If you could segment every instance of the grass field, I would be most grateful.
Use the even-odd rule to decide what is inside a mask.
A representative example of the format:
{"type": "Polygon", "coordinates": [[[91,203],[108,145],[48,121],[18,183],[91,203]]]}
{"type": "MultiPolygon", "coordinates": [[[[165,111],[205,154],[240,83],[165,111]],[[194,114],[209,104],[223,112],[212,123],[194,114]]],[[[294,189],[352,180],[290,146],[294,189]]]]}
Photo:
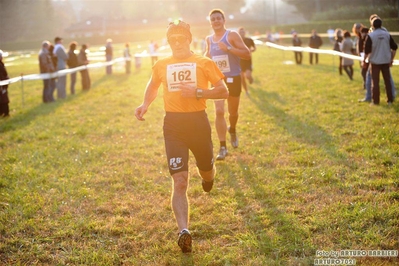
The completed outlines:
{"type": "MultiPolygon", "coordinates": [[[[307,52],[302,66],[292,64],[294,54],[260,46],[253,55],[255,83],[250,86],[250,97],[242,95],[238,128],[240,147],[235,149],[228,146],[230,154],[224,161],[216,163],[218,173],[214,189],[208,194],[203,192],[192,155],[190,163],[190,229],[193,235],[193,254],[184,256],[177,245],[177,228],[170,205],[171,183],[166,164],[162,131],[163,107],[161,92],[147,114],[145,122],[136,121],[133,110],[141,103],[145,86],[150,74],[150,60],[144,58],[142,68],[127,76],[122,65],[114,66],[114,75],[106,77],[104,68],[89,70],[93,84],[90,91],[83,93],[78,76],[77,94],[51,104],[41,104],[42,81],[26,81],[9,85],[11,117],[0,121],[0,264],[5,265],[313,265],[320,252],[347,250],[399,250],[399,103],[387,106],[385,93],[381,95],[381,106],[370,106],[356,101],[364,96],[358,62],[355,62],[354,82],[338,74],[336,57],[321,54],[319,65],[309,65],[307,52]]],[[[37,73],[36,55],[21,58],[8,68],[10,76],[37,73]]],[[[399,265],[398,257],[382,257],[354,256],[357,265],[399,265]]],[[[208,116],[214,124],[213,102],[208,101],[208,116]]],[[[397,65],[391,69],[398,89],[399,69],[397,65]]],[[[216,153],[219,146],[213,126],[213,139],[216,153]]],[[[323,258],[333,258],[328,253],[323,258]]]]}

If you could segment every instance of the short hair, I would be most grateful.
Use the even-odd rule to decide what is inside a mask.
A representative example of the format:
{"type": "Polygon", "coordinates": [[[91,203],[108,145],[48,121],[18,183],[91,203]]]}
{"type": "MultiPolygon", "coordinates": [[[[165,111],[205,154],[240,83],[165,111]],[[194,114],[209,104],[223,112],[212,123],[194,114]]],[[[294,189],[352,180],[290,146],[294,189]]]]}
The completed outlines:
{"type": "Polygon", "coordinates": [[[220,9],[212,9],[209,14],[209,17],[214,14],[216,13],[220,13],[222,16],[224,20],[225,18],[224,12],[220,9]]]}
{"type": "Polygon", "coordinates": [[[42,42],[42,47],[49,47],[50,46],[50,42],[46,40],[42,42]]]}
{"type": "Polygon", "coordinates": [[[351,37],[351,35],[349,31],[345,30],[343,36],[345,37],[343,38],[351,37]]]}
{"type": "Polygon", "coordinates": [[[365,27],[362,27],[360,30],[361,33],[368,33],[369,32],[369,28],[365,27]]]}
{"type": "Polygon", "coordinates": [[[180,20],[175,20],[177,21],[171,22],[169,23],[166,34],[168,39],[169,39],[169,36],[173,34],[180,34],[185,35],[191,44],[192,39],[192,35],[189,24],[184,22],[180,20]]]}
{"type": "Polygon", "coordinates": [[[77,46],[77,42],[76,41],[72,41],[69,46],[69,47],[71,50],[75,50],[77,46]]]}
{"type": "Polygon", "coordinates": [[[382,24],[382,20],[378,18],[375,18],[373,21],[373,27],[376,28],[381,28],[382,24]]]}
{"type": "Polygon", "coordinates": [[[342,34],[343,30],[339,28],[337,28],[336,30],[335,28],[334,34],[335,40],[339,40],[337,39],[342,38],[342,34]]]}

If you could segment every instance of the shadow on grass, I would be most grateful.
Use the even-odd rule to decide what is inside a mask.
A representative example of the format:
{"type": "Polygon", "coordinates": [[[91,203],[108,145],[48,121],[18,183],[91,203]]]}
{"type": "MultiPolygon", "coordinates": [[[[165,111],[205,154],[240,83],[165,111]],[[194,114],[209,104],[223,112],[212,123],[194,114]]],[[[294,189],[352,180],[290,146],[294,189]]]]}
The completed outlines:
{"type": "MultiPolygon", "coordinates": [[[[229,182],[231,187],[236,187],[234,197],[239,205],[238,208],[240,214],[245,220],[246,227],[251,234],[250,239],[245,240],[250,243],[253,240],[252,246],[256,249],[255,253],[261,254],[265,258],[269,258],[269,263],[274,262],[270,265],[286,265],[288,258],[296,258],[298,265],[310,263],[313,256],[314,247],[312,246],[310,233],[302,226],[298,226],[302,223],[293,215],[284,211],[284,207],[277,204],[280,201],[275,198],[279,192],[272,189],[266,189],[266,185],[263,188],[259,186],[259,180],[256,178],[257,174],[252,171],[245,161],[237,160],[238,164],[243,172],[245,172],[245,176],[229,174],[228,184],[229,182]],[[240,189],[241,179],[245,179],[245,184],[249,187],[252,195],[248,197],[244,191],[240,189]],[[252,209],[255,201],[256,209],[252,209]]],[[[218,167],[223,172],[230,172],[228,164],[223,164],[218,167]]]]}
{"type": "Polygon", "coordinates": [[[115,83],[121,83],[127,80],[130,76],[126,74],[115,74],[110,76],[104,75],[100,78],[95,80],[92,84],[91,88],[87,91],[83,91],[78,89],[80,84],[77,82],[77,93],[73,95],[69,95],[64,99],[58,99],[52,103],[41,103],[29,109],[25,109],[17,115],[8,117],[0,120],[0,133],[4,133],[6,132],[15,130],[17,128],[21,129],[28,125],[39,116],[49,115],[59,108],[65,104],[71,104],[77,99],[90,92],[98,87],[103,83],[111,79],[115,80],[115,83]]]}
{"type": "MultiPolygon", "coordinates": [[[[76,94],[72,95],[68,95],[66,99],[58,99],[52,103],[41,103],[29,109],[26,109],[22,112],[14,116],[12,116],[0,120],[0,133],[4,133],[6,132],[15,130],[17,128],[22,128],[28,125],[35,120],[37,116],[49,115],[55,111],[58,108],[66,104],[69,104],[79,98],[97,88],[102,84],[107,81],[111,79],[115,81],[115,84],[119,84],[129,79],[130,75],[126,74],[118,74],[120,73],[109,76],[104,75],[100,78],[95,80],[92,84],[91,89],[87,91],[77,90],[76,94]]],[[[139,72],[132,74],[138,76],[139,72]]],[[[79,88],[79,83],[77,83],[77,88],[79,88]]]]}
{"type": "Polygon", "coordinates": [[[180,265],[183,266],[188,266],[195,265],[194,262],[193,255],[190,253],[186,253],[188,254],[181,253],[180,258],[180,265]]]}
{"type": "Polygon", "coordinates": [[[301,120],[300,117],[288,114],[284,110],[277,107],[272,103],[279,102],[283,104],[289,104],[282,99],[278,93],[273,93],[253,88],[253,94],[250,99],[258,108],[259,110],[273,118],[274,122],[277,127],[281,127],[298,141],[302,142],[314,147],[323,152],[331,158],[340,163],[346,162],[346,156],[339,151],[339,147],[335,144],[337,143],[332,136],[326,132],[323,128],[313,123],[307,123],[301,120]]]}

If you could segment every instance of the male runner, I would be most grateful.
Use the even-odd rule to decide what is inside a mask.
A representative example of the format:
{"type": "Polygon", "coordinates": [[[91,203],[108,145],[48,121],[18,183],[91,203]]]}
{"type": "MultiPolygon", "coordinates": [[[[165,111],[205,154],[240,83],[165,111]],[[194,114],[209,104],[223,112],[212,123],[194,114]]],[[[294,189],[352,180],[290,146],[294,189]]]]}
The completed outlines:
{"type": "Polygon", "coordinates": [[[165,113],[163,130],[167,159],[170,173],[173,179],[172,208],[178,225],[179,233],[178,243],[183,253],[192,252],[192,239],[188,227],[189,217],[188,213],[189,207],[187,195],[188,181],[188,165],[189,149],[193,153],[199,173],[202,178],[202,187],[205,192],[211,191],[216,171],[213,158],[213,147],[211,137],[211,127],[205,110],[206,106],[206,99],[225,99],[228,95],[227,88],[223,80],[223,75],[214,62],[206,57],[194,54],[190,51],[190,45],[192,38],[189,25],[181,21],[170,24],[167,30],[167,39],[172,51],[172,56],[156,61],[152,69],[152,75],[146,87],[143,103],[135,111],[135,115],[138,120],[144,121],[143,117],[150,105],[156,98],[159,87],[162,83],[165,113]],[[208,88],[209,83],[213,84],[213,89],[208,88]]]}
{"type": "Polygon", "coordinates": [[[214,9],[209,12],[210,24],[215,34],[206,37],[206,50],[205,55],[211,58],[218,66],[225,76],[225,81],[229,91],[229,96],[227,99],[230,125],[228,129],[224,115],[225,111],[224,108],[225,100],[215,101],[215,105],[216,115],[215,124],[220,144],[220,149],[216,159],[219,160],[224,160],[228,152],[226,145],[226,134],[228,130],[231,137],[231,143],[234,148],[238,148],[238,140],[236,132],[236,126],[238,119],[238,112],[241,89],[241,77],[240,58],[247,60],[251,58],[250,52],[240,36],[236,31],[228,30],[225,27],[225,19],[224,12],[219,9],[214,9]]]}
{"type": "Polygon", "coordinates": [[[251,59],[249,60],[240,59],[241,72],[242,86],[244,89],[247,95],[249,95],[249,93],[246,81],[247,80],[249,81],[249,85],[253,83],[252,70],[253,70],[252,63],[252,53],[256,51],[256,47],[255,43],[252,38],[248,37],[246,37],[246,30],[242,27],[239,28],[239,33],[245,44],[247,46],[251,53],[251,59]]]}

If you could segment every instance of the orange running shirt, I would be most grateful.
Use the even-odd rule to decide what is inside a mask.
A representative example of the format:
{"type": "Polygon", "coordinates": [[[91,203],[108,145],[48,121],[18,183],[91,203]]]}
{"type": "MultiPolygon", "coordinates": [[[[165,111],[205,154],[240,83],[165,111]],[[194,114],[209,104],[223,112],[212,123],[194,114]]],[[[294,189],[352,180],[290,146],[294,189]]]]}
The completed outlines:
{"type": "Polygon", "coordinates": [[[209,58],[194,54],[185,60],[178,60],[171,56],[157,61],[154,65],[153,68],[152,78],[156,81],[161,82],[163,87],[163,91],[164,107],[166,112],[179,112],[183,113],[188,112],[194,112],[201,111],[206,109],[206,99],[186,98],[182,97],[177,85],[181,83],[186,83],[195,87],[205,90],[209,89],[209,82],[213,84],[224,78],[223,74],[212,60],[209,58]]]}

